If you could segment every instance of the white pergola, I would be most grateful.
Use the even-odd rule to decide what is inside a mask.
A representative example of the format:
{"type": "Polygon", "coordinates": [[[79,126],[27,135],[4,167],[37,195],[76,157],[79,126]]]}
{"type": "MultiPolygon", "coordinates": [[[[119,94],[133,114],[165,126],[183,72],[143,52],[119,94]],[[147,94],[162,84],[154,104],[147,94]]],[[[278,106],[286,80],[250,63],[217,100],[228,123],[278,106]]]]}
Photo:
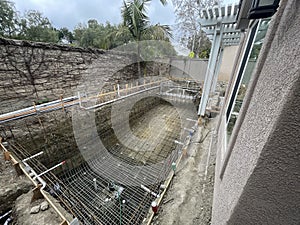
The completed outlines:
{"type": "Polygon", "coordinates": [[[205,78],[201,101],[199,106],[198,115],[204,116],[206,107],[210,93],[215,91],[219,71],[222,59],[224,47],[227,46],[239,45],[241,34],[240,30],[236,29],[236,17],[239,9],[238,5],[227,5],[229,6],[217,7],[209,8],[202,11],[200,17],[200,23],[204,31],[212,42],[212,46],[205,78]]]}

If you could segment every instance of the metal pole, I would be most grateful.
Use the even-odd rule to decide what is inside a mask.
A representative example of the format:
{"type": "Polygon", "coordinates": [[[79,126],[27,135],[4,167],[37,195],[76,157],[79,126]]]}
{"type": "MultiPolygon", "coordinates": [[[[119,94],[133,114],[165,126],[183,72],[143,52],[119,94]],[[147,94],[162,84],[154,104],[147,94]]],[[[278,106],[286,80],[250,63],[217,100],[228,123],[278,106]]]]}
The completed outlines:
{"type": "Polygon", "coordinates": [[[222,62],[222,60],[224,49],[223,45],[221,49],[220,49],[217,65],[214,72],[213,81],[211,88],[211,92],[215,92],[216,87],[218,79],[218,77],[220,69],[222,62]]]}
{"type": "Polygon", "coordinates": [[[214,38],[213,45],[211,51],[207,69],[204,84],[204,86],[198,111],[198,115],[204,116],[206,107],[210,92],[210,90],[213,79],[215,69],[218,55],[220,47],[221,46],[223,25],[220,23],[216,25],[216,26],[214,34],[214,38]]]}

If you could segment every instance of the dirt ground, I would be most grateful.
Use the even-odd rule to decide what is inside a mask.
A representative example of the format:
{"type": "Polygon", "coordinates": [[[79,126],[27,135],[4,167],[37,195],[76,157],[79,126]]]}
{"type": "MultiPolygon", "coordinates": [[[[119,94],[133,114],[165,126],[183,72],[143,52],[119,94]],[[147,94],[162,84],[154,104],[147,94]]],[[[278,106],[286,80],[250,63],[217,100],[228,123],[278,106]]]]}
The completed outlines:
{"type": "Polygon", "coordinates": [[[176,173],[176,175],[172,181],[160,207],[158,215],[154,217],[152,225],[204,225],[211,224],[211,211],[213,196],[214,170],[215,166],[215,153],[212,148],[209,152],[212,139],[213,131],[216,122],[216,118],[207,123],[205,127],[200,127],[193,137],[192,142],[188,150],[187,157],[183,158],[176,173]]]}

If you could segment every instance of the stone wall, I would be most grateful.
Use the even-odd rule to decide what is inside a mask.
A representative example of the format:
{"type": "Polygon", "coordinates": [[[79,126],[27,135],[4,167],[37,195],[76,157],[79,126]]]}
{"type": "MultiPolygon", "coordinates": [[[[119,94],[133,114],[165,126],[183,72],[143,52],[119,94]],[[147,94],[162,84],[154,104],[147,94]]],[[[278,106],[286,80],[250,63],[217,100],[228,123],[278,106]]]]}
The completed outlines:
{"type": "Polygon", "coordinates": [[[0,91],[1,113],[3,113],[33,105],[32,102],[40,103],[58,99],[62,96],[67,97],[74,95],[77,87],[87,75],[96,70],[97,77],[102,86],[133,79],[137,77],[137,69],[136,64],[132,64],[136,61],[136,55],[122,52],[106,51],[94,49],[88,49],[59,45],[55,45],[44,43],[37,43],[25,41],[20,41],[4,39],[0,38],[0,91]]]}

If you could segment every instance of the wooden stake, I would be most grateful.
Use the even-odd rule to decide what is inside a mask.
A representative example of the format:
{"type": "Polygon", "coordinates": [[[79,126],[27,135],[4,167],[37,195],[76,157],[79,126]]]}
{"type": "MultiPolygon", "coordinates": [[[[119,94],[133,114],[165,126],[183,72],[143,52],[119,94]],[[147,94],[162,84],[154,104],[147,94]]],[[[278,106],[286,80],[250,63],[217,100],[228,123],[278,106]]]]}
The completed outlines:
{"type": "Polygon", "coordinates": [[[31,201],[31,203],[35,201],[36,200],[45,198],[44,197],[42,194],[40,188],[41,190],[42,185],[40,184],[39,184],[32,190],[33,194],[31,201]]]}
{"type": "Polygon", "coordinates": [[[36,105],[34,101],[33,104],[35,112],[37,112],[36,105]]]}
{"type": "Polygon", "coordinates": [[[23,171],[21,170],[20,163],[18,162],[14,162],[13,165],[18,176],[19,176],[23,175],[23,171]]]}
{"type": "Polygon", "coordinates": [[[69,223],[65,220],[59,225],[68,225],[69,223]]]}
{"type": "Polygon", "coordinates": [[[63,104],[63,99],[62,95],[60,95],[60,99],[62,107],[62,111],[65,112],[64,103],[63,104]]]}
{"type": "Polygon", "coordinates": [[[4,150],[4,159],[5,161],[9,161],[11,159],[10,154],[10,152],[4,150]]]}

